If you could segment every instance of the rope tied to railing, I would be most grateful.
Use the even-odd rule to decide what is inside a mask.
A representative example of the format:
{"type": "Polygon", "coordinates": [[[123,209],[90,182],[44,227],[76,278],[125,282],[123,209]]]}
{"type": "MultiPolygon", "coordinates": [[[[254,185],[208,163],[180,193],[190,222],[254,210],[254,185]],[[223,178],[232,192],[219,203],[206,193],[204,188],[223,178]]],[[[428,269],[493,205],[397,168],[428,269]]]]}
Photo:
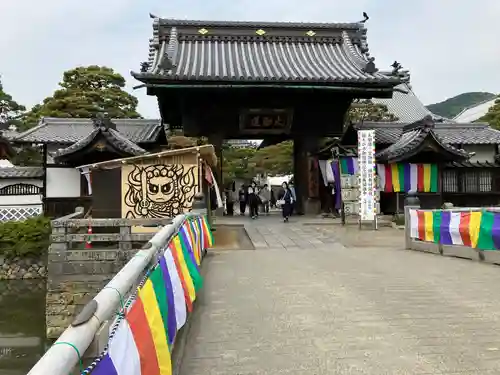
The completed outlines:
{"type": "MultiPolygon", "coordinates": [[[[72,347],[75,351],[78,357],[79,367],[79,372],[81,375],[84,371],[83,361],[79,351],[77,347],[73,344],[68,342],[60,341],[62,342],[57,342],[53,344],[53,346],[58,345],[66,345],[72,347]]],[[[69,374],[71,375],[71,373],[69,374]]]]}
{"type": "Polygon", "coordinates": [[[120,303],[120,309],[117,313],[117,316],[125,316],[125,302],[123,296],[120,291],[116,288],[111,286],[106,286],[102,289],[110,289],[116,291],[119,297],[120,303]]]}

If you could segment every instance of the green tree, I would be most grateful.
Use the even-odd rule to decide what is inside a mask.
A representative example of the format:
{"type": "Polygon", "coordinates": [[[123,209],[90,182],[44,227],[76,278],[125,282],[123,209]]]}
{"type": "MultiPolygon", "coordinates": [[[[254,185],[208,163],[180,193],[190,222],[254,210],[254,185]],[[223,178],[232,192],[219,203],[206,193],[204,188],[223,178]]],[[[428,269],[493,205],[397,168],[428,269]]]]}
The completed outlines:
{"type": "Polygon", "coordinates": [[[493,128],[500,129],[500,97],[498,97],[493,106],[489,108],[489,109],[485,116],[484,116],[477,121],[484,122],[488,122],[493,128]]]}
{"type": "Polygon", "coordinates": [[[255,165],[255,173],[266,173],[272,176],[283,175],[288,175],[293,173],[293,141],[286,141],[274,145],[268,146],[258,150],[257,151],[251,160],[251,163],[255,165]]]}
{"type": "Polygon", "coordinates": [[[399,120],[396,116],[389,112],[387,106],[382,104],[374,103],[370,100],[360,100],[352,103],[347,113],[346,118],[346,123],[357,123],[365,121],[376,122],[391,122],[399,120]]]}
{"type": "MultiPolygon", "coordinates": [[[[19,129],[23,129],[23,123],[22,119],[26,110],[25,106],[18,103],[9,94],[4,91],[1,81],[0,82],[0,131],[9,129],[9,126],[14,125],[19,129]]],[[[11,162],[15,165],[24,166],[37,165],[41,164],[41,154],[38,148],[26,145],[21,147],[15,147],[15,153],[12,158],[11,162]]]]}
{"type": "Polygon", "coordinates": [[[256,175],[254,157],[257,152],[257,148],[247,147],[235,147],[227,144],[223,145],[222,158],[223,156],[222,165],[223,180],[225,184],[237,179],[243,179],[247,180],[252,178],[256,175]]]}
{"type": "Polygon", "coordinates": [[[20,126],[20,119],[26,108],[22,105],[13,100],[12,96],[5,92],[3,88],[1,80],[0,81],[0,129],[7,129],[9,125],[13,125],[20,126]]]}
{"type": "Polygon", "coordinates": [[[35,125],[42,116],[51,117],[59,117],[90,118],[99,113],[107,113],[110,118],[141,118],[137,111],[138,99],[123,90],[125,83],[124,77],[110,68],[92,65],[85,67],[78,67],[64,72],[62,82],[59,83],[60,89],[56,90],[52,96],[45,99],[42,104],[35,105],[27,115],[25,121],[27,128],[35,125]]]}

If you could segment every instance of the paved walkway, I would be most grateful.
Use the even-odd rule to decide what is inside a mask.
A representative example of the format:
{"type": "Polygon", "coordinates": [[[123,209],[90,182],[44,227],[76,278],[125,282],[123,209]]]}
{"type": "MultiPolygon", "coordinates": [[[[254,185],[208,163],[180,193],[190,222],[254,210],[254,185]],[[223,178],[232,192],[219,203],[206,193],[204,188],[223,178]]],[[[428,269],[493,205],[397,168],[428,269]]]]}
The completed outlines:
{"type": "Polygon", "coordinates": [[[356,227],[344,229],[338,226],[314,226],[295,223],[284,224],[267,220],[249,223],[250,237],[256,241],[256,250],[214,252],[209,255],[203,267],[206,283],[197,303],[180,371],[181,375],[360,374],[380,375],[421,374],[497,374],[500,370],[500,295],[497,291],[500,280],[500,268],[470,261],[402,250],[403,233],[392,229],[359,232],[356,227]]]}

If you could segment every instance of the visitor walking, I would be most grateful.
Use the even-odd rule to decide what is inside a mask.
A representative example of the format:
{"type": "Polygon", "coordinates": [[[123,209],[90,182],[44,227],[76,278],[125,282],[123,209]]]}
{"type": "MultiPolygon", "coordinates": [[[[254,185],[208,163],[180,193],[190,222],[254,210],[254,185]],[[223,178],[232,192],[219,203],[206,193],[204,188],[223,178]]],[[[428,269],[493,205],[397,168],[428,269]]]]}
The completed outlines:
{"type": "Polygon", "coordinates": [[[331,212],[334,218],[340,216],[336,207],[336,192],[334,183],[329,183],[327,187],[328,189],[329,201],[328,199],[329,205],[329,212],[331,212]]]}
{"type": "Polygon", "coordinates": [[[240,206],[240,215],[242,216],[246,215],[245,214],[247,203],[247,194],[246,189],[244,184],[242,184],[238,192],[238,198],[240,206]]]}
{"type": "Polygon", "coordinates": [[[258,204],[259,206],[258,190],[257,186],[255,182],[252,182],[247,191],[248,195],[248,202],[250,210],[250,215],[252,219],[256,219],[258,216],[258,204]]]}
{"type": "Polygon", "coordinates": [[[263,207],[263,213],[267,216],[269,215],[271,192],[267,184],[265,184],[261,190],[259,192],[259,197],[263,207]]]}
{"type": "Polygon", "coordinates": [[[288,222],[290,215],[291,217],[292,210],[292,206],[294,202],[294,200],[293,195],[291,190],[286,182],[283,182],[282,186],[283,190],[280,193],[278,203],[280,204],[282,211],[283,220],[284,222],[288,222]]]}
{"type": "Polygon", "coordinates": [[[235,202],[234,192],[232,188],[230,188],[226,190],[226,211],[228,216],[233,216],[234,212],[234,200],[235,202]]]}
{"type": "Polygon", "coordinates": [[[297,202],[295,188],[292,182],[291,181],[288,185],[290,192],[291,192],[293,201],[290,210],[290,216],[297,210],[296,203],[297,202]]]}
{"type": "Polygon", "coordinates": [[[270,189],[270,202],[271,208],[276,208],[276,199],[275,195],[274,190],[270,189]]]}

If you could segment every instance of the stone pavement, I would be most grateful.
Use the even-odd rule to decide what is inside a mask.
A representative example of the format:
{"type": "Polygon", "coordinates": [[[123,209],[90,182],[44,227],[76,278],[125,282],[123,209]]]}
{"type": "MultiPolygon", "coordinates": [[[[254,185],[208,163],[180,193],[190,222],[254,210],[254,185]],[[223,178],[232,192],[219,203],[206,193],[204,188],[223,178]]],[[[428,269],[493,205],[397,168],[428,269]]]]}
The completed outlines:
{"type": "Polygon", "coordinates": [[[363,374],[377,375],[420,374],[495,374],[500,372],[500,294],[495,290],[500,282],[500,268],[470,261],[402,250],[403,232],[392,229],[360,232],[356,227],[341,228],[337,225],[305,225],[293,222],[286,224],[269,220],[246,223],[257,250],[215,252],[209,253],[203,266],[205,286],[197,301],[180,370],[180,375],[363,374]]]}

